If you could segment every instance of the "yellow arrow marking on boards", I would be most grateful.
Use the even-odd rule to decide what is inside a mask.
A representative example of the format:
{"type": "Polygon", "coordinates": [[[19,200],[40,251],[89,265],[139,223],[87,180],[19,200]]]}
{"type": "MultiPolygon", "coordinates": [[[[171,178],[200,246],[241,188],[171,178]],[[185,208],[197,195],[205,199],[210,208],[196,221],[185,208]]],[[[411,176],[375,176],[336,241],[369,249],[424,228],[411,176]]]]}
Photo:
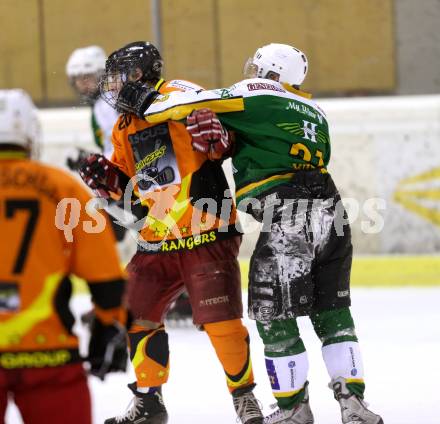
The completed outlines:
{"type": "Polygon", "coordinates": [[[434,207],[429,207],[420,203],[421,200],[440,201],[440,188],[427,188],[426,186],[420,189],[406,188],[409,185],[431,182],[438,180],[440,181],[440,168],[436,168],[422,173],[418,175],[406,178],[400,182],[394,194],[394,200],[410,211],[420,216],[435,225],[440,227],[440,202],[438,208],[434,207]]]}

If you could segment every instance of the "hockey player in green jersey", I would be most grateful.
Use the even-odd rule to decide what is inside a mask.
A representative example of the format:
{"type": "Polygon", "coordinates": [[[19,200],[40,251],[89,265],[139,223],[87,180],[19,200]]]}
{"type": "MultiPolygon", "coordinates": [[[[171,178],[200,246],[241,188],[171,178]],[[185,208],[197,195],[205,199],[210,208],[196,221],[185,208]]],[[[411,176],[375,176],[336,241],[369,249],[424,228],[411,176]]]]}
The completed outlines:
{"type": "MultiPolygon", "coordinates": [[[[104,50],[99,46],[94,45],[76,49],[70,55],[66,65],[66,73],[72,87],[80,99],[82,104],[86,104],[91,106],[91,126],[95,144],[106,158],[110,158],[113,152],[113,146],[111,141],[111,137],[113,126],[118,118],[119,114],[99,96],[99,81],[104,72],[107,56],[104,50]]],[[[75,165],[71,159],[72,167],[76,169],[75,165]]]]}
{"type": "Polygon", "coordinates": [[[314,420],[309,403],[307,375],[309,366],[306,352],[295,318],[308,314],[322,343],[322,355],[331,380],[329,385],[340,405],[343,424],[383,424],[382,418],[367,409],[363,397],[365,385],[362,361],[354,324],[350,311],[350,290],[349,285],[352,256],[351,235],[340,196],[326,168],[330,159],[330,139],[326,115],[310,97],[299,89],[307,73],[308,63],[305,54],[292,46],[272,44],[259,49],[245,67],[246,79],[226,89],[158,97],[154,102],[134,86],[120,93],[122,103],[151,122],[187,118],[187,129],[192,135],[194,148],[216,160],[228,151],[232,157],[238,207],[250,213],[264,225],[251,259],[249,278],[249,316],[257,321],[257,327],[264,344],[267,371],[278,406],[277,410],[265,419],[265,423],[312,424],[314,420]]]}

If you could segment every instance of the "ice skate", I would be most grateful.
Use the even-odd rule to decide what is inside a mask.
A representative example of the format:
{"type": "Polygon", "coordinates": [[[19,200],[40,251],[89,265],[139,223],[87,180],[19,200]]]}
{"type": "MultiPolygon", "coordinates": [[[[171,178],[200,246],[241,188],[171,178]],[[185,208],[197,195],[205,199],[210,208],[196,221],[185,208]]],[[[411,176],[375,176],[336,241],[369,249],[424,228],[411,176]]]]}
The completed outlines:
{"type": "Polygon", "coordinates": [[[382,424],[384,423],[381,417],[367,409],[367,404],[361,399],[349,391],[346,385],[345,379],[341,377],[333,380],[329,383],[329,386],[334,392],[335,399],[339,402],[341,408],[342,420],[342,424],[382,424]]]}
{"type": "Polygon", "coordinates": [[[177,328],[187,328],[191,326],[193,322],[192,312],[192,308],[189,299],[188,294],[184,291],[177,299],[171,307],[166,317],[166,323],[168,327],[177,328]]]}
{"type": "Polygon", "coordinates": [[[124,415],[107,419],[103,424],[166,424],[168,421],[168,415],[160,391],[150,394],[139,393],[136,389],[136,383],[127,385],[133,392],[135,396],[132,401],[133,402],[132,406],[124,415]]]}
{"type": "Polygon", "coordinates": [[[285,409],[278,409],[273,413],[268,416],[264,419],[264,424],[314,424],[314,419],[309,403],[309,398],[307,386],[306,385],[304,399],[297,405],[292,409],[289,410],[285,409]]]}
{"type": "Polygon", "coordinates": [[[238,418],[242,424],[263,424],[263,415],[260,408],[259,404],[253,393],[253,391],[255,384],[242,388],[240,388],[235,390],[232,394],[233,398],[233,402],[238,418]]]}

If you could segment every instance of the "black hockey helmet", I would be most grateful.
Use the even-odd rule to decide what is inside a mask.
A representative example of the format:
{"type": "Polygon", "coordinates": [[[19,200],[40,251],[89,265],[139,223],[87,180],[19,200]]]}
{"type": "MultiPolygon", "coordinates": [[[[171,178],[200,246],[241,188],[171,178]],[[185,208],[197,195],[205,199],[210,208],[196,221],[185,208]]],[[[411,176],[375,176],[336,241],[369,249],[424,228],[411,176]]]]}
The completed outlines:
{"type": "Polygon", "coordinates": [[[143,82],[148,82],[158,80],[161,78],[163,63],[162,58],[157,48],[149,42],[143,41],[137,41],[128,44],[112,53],[108,58],[106,62],[106,73],[117,72],[124,74],[127,76],[136,71],[136,69],[140,69],[142,73],[142,77],[139,79],[143,82]]]}
{"type": "Polygon", "coordinates": [[[108,57],[105,67],[105,72],[100,81],[100,95],[108,104],[117,110],[116,104],[120,89],[129,81],[133,82],[138,81],[142,83],[147,84],[152,88],[161,77],[163,61],[158,50],[153,44],[143,41],[138,41],[130,43],[115,51],[108,57]]]}

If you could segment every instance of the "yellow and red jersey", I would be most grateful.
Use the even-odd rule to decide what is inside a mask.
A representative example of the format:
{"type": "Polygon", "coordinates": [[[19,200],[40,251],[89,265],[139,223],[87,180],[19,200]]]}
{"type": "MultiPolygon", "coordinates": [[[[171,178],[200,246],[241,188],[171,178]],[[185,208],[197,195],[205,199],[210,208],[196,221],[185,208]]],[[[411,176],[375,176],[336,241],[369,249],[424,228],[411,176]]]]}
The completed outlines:
{"type": "MultiPolygon", "coordinates": [[[[141,238],[149,243],[161,245],[156,249],[143,248],[148,252],[168,252],[191,248],[239,233],[235,228],[236,216],[235,206],[229,196],[225,196],[228,185],[220,163],[209,161],[206,155],[192,149],[190,136],[182,122],[169,121],[154,125],[132,115],[125,114],[120,116],[114,128],[112,139],[114,150],[112,160],[129,178],[136,177],[135,193],[149,210],[144,227],[140,232],[141,238]]],[[[188,81],[174,80],[167,82],[161,80],[156,87],[162,94],[178,90],[203,90],[188,81]]]]}
{"type": "MultiPolygon", "coordinates": [[[[68,304],[71,293],[69,276],[73,274],[87,280],[99,315],[105,320],[119,319],[121,315],[121,301],[124,283],[111,226],[107,224],[103,232],[91,233],[84,230],[85,226],[93,227],[97,222],[85,212],[85,205],[91,197],[82,184],[66,172],[23,158],[9,158],[3,154],[0,163],[0,225],[1,229],[0,250],[0,367],[9,368],[37,367],[62,365],[78,359],[78,340],[71,331],[73,320],[68,304]],[[71,242],[67,241],[63,231],[56,226],[57,205],[64,198],[74,199],[78,216],[77,225],[72,231],[73,238],[71,242]]],[[[76,221],[71,209],[69,213],[64,222],[76,221]]],[[[58,219],[58,227],[63,222],[58,219]]]]}

